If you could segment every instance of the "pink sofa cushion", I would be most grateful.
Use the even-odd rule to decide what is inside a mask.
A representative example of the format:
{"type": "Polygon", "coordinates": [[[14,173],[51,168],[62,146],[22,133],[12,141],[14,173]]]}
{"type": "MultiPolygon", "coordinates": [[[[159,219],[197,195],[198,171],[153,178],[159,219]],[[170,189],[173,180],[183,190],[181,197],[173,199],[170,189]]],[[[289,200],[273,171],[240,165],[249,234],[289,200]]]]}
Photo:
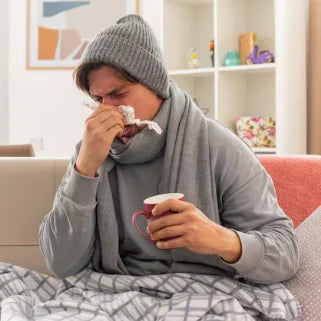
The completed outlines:
{"type": "Polygon", "coordinates": [[[292,219],[294,223],[295,228],[318,207],[321,205],[321,156],[313,155],[259,155],[259,159],[271,177],[274,183],[279,203],[284,212],[292,219]]]}

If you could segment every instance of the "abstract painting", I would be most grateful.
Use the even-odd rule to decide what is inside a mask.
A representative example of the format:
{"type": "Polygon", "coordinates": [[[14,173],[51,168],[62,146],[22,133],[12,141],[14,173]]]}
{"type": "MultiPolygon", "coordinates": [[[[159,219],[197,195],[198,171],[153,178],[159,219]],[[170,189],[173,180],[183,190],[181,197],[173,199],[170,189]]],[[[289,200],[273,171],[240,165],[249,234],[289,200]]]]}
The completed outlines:
{"type": "Polygon", "coordinates": [[[139,13],[139,0],[90,0],[86,1],[44,0],[27,0],[27,69],[72,69],[78,64],[81,57],[91,39],[101,30],[109,25],[113,24],[122,16],[129,13],[139,13]]]}

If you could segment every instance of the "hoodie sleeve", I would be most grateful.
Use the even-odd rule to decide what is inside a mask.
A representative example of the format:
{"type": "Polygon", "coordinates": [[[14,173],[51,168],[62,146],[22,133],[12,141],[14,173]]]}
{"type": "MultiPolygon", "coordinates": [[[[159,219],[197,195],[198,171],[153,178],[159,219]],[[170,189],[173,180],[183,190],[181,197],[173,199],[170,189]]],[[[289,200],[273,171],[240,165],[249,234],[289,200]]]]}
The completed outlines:
{"type": "Polygon", "coordinates": [[[253,151],[240,139],[228,129],[224,128],[216,132],[216,140],[215,147],[212,151],[213,163],[213,175],[217,186],[221,224],[226,227],[236,231],[241,242],[242,252],[240,259],[235,264],[229,264],[222,260],[226,264],[235,269],[240,276],[257,283],[270,283],[279,282],[290,278],[298,271],[299,263],[298,246],[291,219],[283,212],[278,203],[276,194],[272,179],[260,163],[253,151]]]}
{"type": "Polygon", "coordinates": [[[76,150],[68,165],[67,171],[63,178],[61,183],[57,190],[54,201],[52,210],[44,217],[39,229],[39,239],[40,249],[50,271],[60,278],[69,276],[78,272],[88,264],[93,254],[94,250],[96,215],[96,195],[99,179],[98,175],[93,178],[82,175],[76,171],[74,167],[80,147],[80,142],[76,145],[76,150]]]}

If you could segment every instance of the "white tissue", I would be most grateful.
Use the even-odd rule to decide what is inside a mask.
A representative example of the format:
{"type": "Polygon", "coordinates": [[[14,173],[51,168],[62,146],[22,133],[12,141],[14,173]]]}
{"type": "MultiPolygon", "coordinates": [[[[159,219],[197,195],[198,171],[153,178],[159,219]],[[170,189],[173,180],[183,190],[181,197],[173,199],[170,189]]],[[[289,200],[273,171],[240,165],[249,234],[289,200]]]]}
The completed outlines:
{"type": "Polygon", "coordinates": [[[150,130],[154,130],[156,133],[160,135],[162,133],[162,129],[160,127],[157,123],[153,121],[145,120],[142,121],[138,119],[135,119],[134,110],[134,108],[130,106],[119,105],[118,107],[125,118],[125,125],[130,125],[135,124],[138,126],[144,125],[146,124],[150,130]]]}

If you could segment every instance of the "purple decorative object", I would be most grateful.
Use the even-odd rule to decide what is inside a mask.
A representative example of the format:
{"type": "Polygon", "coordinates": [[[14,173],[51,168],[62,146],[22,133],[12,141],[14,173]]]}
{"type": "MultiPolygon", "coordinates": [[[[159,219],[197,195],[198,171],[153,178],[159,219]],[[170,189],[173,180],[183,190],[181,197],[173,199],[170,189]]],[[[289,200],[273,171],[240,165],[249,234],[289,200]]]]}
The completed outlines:
{"type": "Polygon", "coordinates": [[[258,53],[259,47],[257,46],[255,46],[252,52],[246,59],[246,63],[249,64],[260,64],[270,62],[274,62],[274,55],[269,51],[268,50],[260,51],[258,57],[258,53]]]}

